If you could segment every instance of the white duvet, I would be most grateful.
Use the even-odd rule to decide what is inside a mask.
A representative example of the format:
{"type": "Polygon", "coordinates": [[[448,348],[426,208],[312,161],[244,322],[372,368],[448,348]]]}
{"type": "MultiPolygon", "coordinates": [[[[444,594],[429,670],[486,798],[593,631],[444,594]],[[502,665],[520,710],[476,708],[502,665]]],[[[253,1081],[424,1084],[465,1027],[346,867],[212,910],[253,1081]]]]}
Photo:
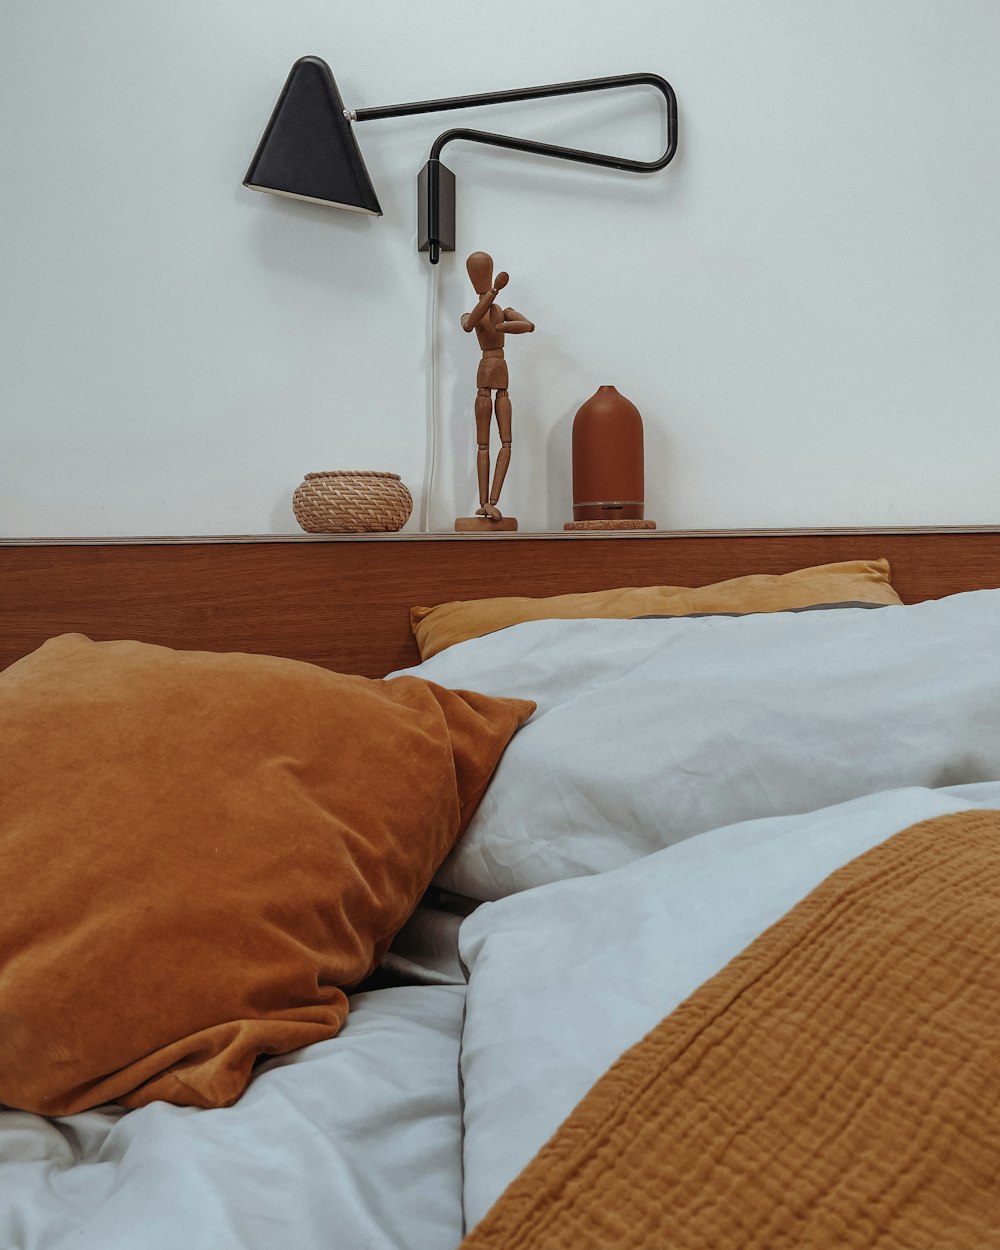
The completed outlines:
{"type": "Polygon", "coordinates": [[[955,785],[1000,778],[1000,591],[980,591],[912,605],[729,617],[529,622],[453,646],[410,671],[448,687],[533,698],[538,710],[513,738],[465,835],[437,874],[440,886],[472,898],[493,900],[536,885],[612,869],[685,838],[741,820],[805,812],[894,787],[955,785]]]}
{"type": "Polygon", "coordinates": [[[461,1129],[457,1071],[464,988],[422,985],[356,995],[347,1024],[339,1037],[265,1063],[242,1098],[232,1107],[209,1111],[157,1102],[128,1114],[111,1106],[52,1121],[22,1112],[0,1111],[0,1248],[13,1250],[454,1250],[461,1237],[461,1129]]]}

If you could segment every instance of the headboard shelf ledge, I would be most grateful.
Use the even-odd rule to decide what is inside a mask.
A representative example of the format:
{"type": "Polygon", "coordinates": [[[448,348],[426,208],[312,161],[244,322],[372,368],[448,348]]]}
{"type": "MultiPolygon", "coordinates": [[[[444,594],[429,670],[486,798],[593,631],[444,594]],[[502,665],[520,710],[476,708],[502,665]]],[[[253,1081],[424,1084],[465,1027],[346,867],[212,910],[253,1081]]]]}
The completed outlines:
{"type": "Polygon", "coordinates": [[[186,649],[249,651],[293,657],[342,671],[377,676],[417,663],[417,650],[409,628],[409,607],[453,600],[516,595],[537,596],[653,584],[698,586],[751,573],[774,573],[847,560],[888,558],[894,587],[906,603],[963,591],[1000,587],[1000,526],[913,527],[883,528],[522,533],[484,537],[448,534],[319,536],[293,535],[0,540],[0,668],[8,665],[56,634],[78,631],[96,639],[131,638],[186,649]]]}

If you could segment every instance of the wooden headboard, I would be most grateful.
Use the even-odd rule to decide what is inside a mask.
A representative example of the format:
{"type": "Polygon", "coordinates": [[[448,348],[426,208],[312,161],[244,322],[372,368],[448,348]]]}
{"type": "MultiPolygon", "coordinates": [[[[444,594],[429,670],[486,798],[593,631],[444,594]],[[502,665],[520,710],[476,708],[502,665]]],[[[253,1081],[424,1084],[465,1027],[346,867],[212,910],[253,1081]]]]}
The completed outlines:
{"type": "Polygon", "coordinates": [[[906,603],[968,590],[1000,587],[1000,527],[940,529],[656,532],[631,535],[564,534],[495,536],[406,535],[117,540],[0,540],[0,668],[30,652],[50,636],[78,631],[96,639],[131,638],[182,648],[250,651],[298,658],[343,671],[377,677],[418,660],[408,621],[409,606],[496,595],[545,595],[641,584],[700,585],[748,573],[776,573],[840,560],[885,557],[891,562],[893,585],[906,603]]]}

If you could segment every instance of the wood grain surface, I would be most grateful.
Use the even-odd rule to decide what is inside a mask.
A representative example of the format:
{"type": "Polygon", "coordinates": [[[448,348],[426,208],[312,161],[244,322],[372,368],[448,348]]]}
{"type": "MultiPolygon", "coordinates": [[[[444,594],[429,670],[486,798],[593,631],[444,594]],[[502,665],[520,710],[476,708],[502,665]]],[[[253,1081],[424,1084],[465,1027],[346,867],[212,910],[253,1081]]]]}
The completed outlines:
{"type": "Polygon", "coordinates": [[[646,584],[700,585],[749,573],[777,573],[840,560],[885,557],[891,562],[893,585],[906,603],[968,590],[1000,587],[1000,529],[940,530],[650,533],[630,535],[533,535],[442,541],[437,536],[317,541],[242,538],[230,541],[6,541],[0,545],[0,668],[32,651],[48,637],[75,630],[96,639],[130,638],[182,648],[246,651],[287,656],[373,677],[418,662],[407,613],[411,606],[487,596],[544,595],[646,584]]]}

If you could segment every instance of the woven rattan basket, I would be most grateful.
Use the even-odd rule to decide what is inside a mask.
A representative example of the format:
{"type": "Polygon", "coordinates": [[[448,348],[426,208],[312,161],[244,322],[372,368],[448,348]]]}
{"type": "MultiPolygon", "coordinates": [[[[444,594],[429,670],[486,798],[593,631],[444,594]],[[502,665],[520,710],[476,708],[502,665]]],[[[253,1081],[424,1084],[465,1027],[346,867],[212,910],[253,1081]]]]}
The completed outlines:
{"type": "Polygon", "coordinates": [[[294,492],[292,504],[296,519],[305,531],[315,533],[356,533],[397,531],[405,524],[412,510],[412,496],[397,474],[374,471],[330,471],[309,473],[294,492]]]}

